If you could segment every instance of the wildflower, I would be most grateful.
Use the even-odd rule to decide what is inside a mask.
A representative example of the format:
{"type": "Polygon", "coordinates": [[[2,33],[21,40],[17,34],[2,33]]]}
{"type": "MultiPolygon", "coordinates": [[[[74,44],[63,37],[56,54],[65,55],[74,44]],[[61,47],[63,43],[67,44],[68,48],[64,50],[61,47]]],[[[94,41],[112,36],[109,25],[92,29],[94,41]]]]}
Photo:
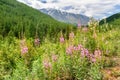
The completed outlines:
{"type": "Polygon", "coordinates": [[[91,58],[91,61],[95,63],[96,62],[96,58],[91,58]]]}
{"type": "Polygon", "coordinates": [[[73,53],[74,47],[73,46],[69,46],[66,50],[66,53],[70,55],[73,53]]]}
{"type": "Polygon", "coordinates": [[[83,27],[82,31],[87,32],[88,30],[88,28],[87,27],[83,27]]]}
{"type": "Polygon", "coordinates": [[[85,55],[84,51],[82,49],[81,54],[81,56],[84,57],[85,55]]]}
{"type": "Polygon", "coordinates": [[[85,50],[85,53],[87,57],[89,56],[89,52],[86,48],[85,50]]]}
{"type": "Polygon", "coordinates": [[[69,35],[69,38],[72,39],[74,38],[74,33],[72,31],[69,35]]]}
{"type": "Polygon", "coordinates": [[[24,54],[28,52],[28,47],[27,46],[23,46],[22,48],[21,46],[21,53],[24,54]]]}
{"type": "Polygon", "coordinates": [[[35,46],[39,45],[40,43],[40,39],[38,38],[37,37],[34,41],[35,46]]]}
{"type": "Polygon", "coordinates": [[[81,28],[81,25],[79,21],[77,26],[79,27],[77,28],[81,28]]]}
{"type": "Polygon", "coordinates": [[[90,61],[95,63],[96,61],[96,59],[94,55],[93,54],[89,54],[90,61]]]}
{"type": "Polygon", "coordinates": [[[79,51],[80,50],[83,48],[81,44],[80,44],[77,46],[79,51]]]}
{"type": "Polygon", "coordinates": [[[53,54],[52,57],[52,59],[55,63],[57,61],[58,57],[57,55],[53,54]]]}
{"type": "Polygon", "coordinates": [[[60,43],[64,43],[64,37],[62,35],[60,38],[60,43]]]}
{"type": "Polygon", "coordinates": [[[51,63],[47,60],[44,60],[43,63],[44,68],[47,69],[51,69],[52,67],[51,63]]]}
{"type": "Polygon", "coordinates": [[[28,47],[26,46],[25,39],[24,39],[20,41],[20,46],[22,55],[23,54],[28,53],[28,47]]]}
{"type": "Polygon", "coordinates": [[[87,49],[83,48],[81,50],[81,56],[82,56],[85,57],[83,56],[89,57],[89,51],[87,49]]]}
{"type": "Polygon", "coordinates": [[[101,51],[100,50],[96,50],[95,49],[94,54],[90,54],[90,60],[93,62],[97,62],[95,61],[101,59],[101,51]]]}
{"type": "Polygon", "coordinates": [[[77,51],[78,51],[78,47],[74,46],[74,50],[77,51]]]}

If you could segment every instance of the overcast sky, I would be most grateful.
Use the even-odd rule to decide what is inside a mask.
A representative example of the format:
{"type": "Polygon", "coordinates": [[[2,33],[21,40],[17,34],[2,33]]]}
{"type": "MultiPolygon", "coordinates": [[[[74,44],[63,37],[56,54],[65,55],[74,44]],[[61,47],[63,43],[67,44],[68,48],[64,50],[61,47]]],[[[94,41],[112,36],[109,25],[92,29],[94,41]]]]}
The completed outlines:
{"type": "Polygon", "coordinates": [[[91,18],[91,16],[97,19],[101,19],[109,16],[116,13],[120,12],[120,0],[17,0],[24,3],[32,7],[37,9],[46,8],[53,8],[58,9],[60,10],[69,12],[77,14],[82,14],[88,16],[90,16],[91,18]]]}

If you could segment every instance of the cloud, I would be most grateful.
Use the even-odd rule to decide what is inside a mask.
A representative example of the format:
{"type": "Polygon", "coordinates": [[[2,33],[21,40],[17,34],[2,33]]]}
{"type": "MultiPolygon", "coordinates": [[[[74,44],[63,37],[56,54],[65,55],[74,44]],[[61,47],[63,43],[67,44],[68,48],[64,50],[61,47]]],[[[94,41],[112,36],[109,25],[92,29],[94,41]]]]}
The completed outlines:
{"type": "Polygon", "coordinates": [[[120,0],[114,0],[116,1],[112,0],[17,0],[19,1],[29,5],[30,6],[37,9],[46,8],[52,8],[57,9],[68,12],[78,14],[82,14],[88,16],[92,16],[96,18],[97,19],[101,19],[101,18],[109,16],[115,13],[120,12],[120,0]]]}

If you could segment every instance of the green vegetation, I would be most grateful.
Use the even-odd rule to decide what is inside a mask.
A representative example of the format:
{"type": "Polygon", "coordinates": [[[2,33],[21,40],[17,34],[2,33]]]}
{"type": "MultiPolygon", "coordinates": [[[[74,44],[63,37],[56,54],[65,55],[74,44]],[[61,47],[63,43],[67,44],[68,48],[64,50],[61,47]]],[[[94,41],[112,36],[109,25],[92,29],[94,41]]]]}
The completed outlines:
{"type": "MultiPolygon", "coordinates": [[[[98,22],[94,21],[90,22],[90,24],[86,27],[81,27],[75,28],[71,26],[70,27],[66,24],[58,22],[53,19],[47,15],[43,14],[38,11],[24,5],[15,1],[16,0],[0,0],[0,11],[1,9],[0,16],[0,80],[104,80],[102,69],[110,67],[116,65],[116,63],[112,60],[108,60],[115,56],[119,57],[120,55],[120,34],[120,29],[117,27],[108,27],[110,26],[106,24],[102,25],[99,25],[98,22]]],[[[115,75],[119,76],[119,72],[114,72],[115,75]]]]}
{"type": "Polygon", "coordinates": [[[54,36],[54,37],[58,37],[57,36],[60,31],[66,32],[67,29],[68,33],[70,29],[70,25],[62,23],[59,22],[55,20],[49,16],[44,14],[39,11],[25,5],[16,1],[17,0],[0,0],[0,35],[5,36],[3,37],[8,36],[12,36],[21,37],[21,34],[24,34],[27,38],[32,37],[34,37],[36,34],[37,33],[42,41],[43,37],[47,36],[51,38],[54,36]],[[46,34],[48,33],[49,35],[46,34]]]}
{"type": "Polygon", "coordinates": [[[118,14],[115,14],[107,18],[106,19],[101,21],[100,24],[103,24],[108,23],[108,24],[113,26],[114,27],[119,27],[120,29],[120,13],[116,13],[118,14]]]}

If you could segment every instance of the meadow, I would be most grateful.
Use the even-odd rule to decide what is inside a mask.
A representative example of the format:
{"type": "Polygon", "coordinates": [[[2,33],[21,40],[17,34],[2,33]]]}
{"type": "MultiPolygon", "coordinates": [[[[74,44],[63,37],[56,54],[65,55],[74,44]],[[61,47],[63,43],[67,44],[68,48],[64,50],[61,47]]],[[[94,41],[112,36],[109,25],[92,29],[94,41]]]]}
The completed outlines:
{"type": "MultiPolygon", "coordinates": [[[[81,27],[80,25],[75,29],[71,28],[69,32],[65,32],[61,30],[61,31],[57,33],[57,36],[53,36],[51,37],[48,32],[47,35],[49,36],[41,36],[42,40],[41,41],[40,36],[42,35],[36,34],[40,32],[36,30],[35,36],[33,37],[26,37],[24,30],[19,36],[21,37],[17,37],[10,35],[4,37],[0,34],[0,80],[108,80],[106,79],[108,78],[104,79],[104,75],[102,71],[103,69],[115,66],[117,61],[112,60],[113,57],[118,57],[119,59],[120,53],[120,34],[120,29],[107,24],[101,25],[99,25],[99,23],[95,21],[92,22],[91,21],[87,27],[81,27]]],[[[119,76],[120,72],[117,73],[113,73],[114,76],[114,74],[119,76]]]]}

